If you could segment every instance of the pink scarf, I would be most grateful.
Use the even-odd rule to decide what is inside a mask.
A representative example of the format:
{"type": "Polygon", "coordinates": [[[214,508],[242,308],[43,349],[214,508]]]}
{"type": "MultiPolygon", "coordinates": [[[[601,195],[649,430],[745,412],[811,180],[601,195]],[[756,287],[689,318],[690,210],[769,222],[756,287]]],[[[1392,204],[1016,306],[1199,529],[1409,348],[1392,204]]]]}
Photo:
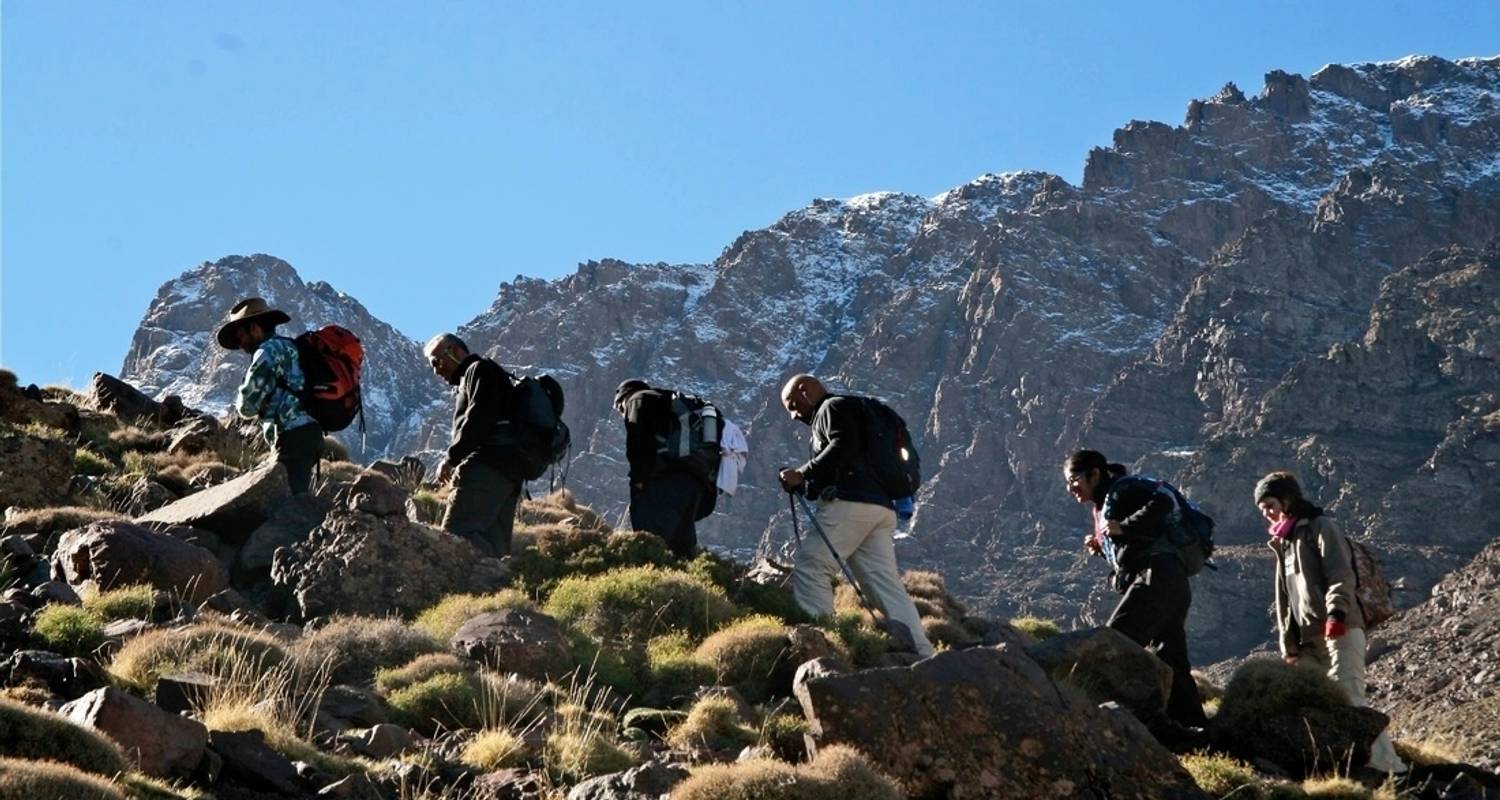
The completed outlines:
{"type": "Polygon", "coordinates": [[[1268,527],[1268,533],[1275,541],[1285,541],[1295,527],[1297,520],[1291,517],[1284,517],[1281,521],[1273,524],[1268,527]]]}

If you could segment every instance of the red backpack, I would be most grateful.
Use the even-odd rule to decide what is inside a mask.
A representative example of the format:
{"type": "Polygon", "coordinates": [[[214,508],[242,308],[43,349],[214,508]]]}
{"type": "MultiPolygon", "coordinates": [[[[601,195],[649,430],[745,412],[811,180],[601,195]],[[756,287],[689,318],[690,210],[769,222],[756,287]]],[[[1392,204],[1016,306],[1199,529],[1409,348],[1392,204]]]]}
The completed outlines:
{"type": "Polygon", "coordinates": [[[345,430],[358,415],[360,422],[360,431],[364,430],[360,381],[364,351],[359,339],[349,330],[337,325],[328,325],[318,330],[305,332],[294,339],[298,352],[298,360],[304,376],[304,390],[296,393],[304,408],[325,432],[345,430]]]}

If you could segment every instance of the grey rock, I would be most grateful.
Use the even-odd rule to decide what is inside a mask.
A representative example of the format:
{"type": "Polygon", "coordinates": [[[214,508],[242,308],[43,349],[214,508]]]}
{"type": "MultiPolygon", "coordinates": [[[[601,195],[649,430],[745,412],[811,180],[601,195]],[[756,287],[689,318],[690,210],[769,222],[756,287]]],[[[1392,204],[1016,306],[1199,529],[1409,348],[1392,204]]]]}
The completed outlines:
{"type": "Polygon", "coordinates": [[[332,614],[415,615],[452,593],[484,593],[504,586],[509,575],[503,562],[481,555],[472,544],[448,533],[413,523],[400,516],[377,517],[364,512],[335,511],[301,543],[276,550],[271,573],[273,583],[289,592],[303,620],[332,614]]]}
{"type": "Polygon", "coordinates": [[[540,680],[559,679],[577,666],[564,632],[555,619],[542,613],[518,609],[502,609],[479,615],[465,622],[453,635],[449,644],[456,651],[495,670],[540,680]]]}
{"type": "Polygon", "coordinates": [[[154,687],[153,697],[155,704],[164,710],[176,714],[187,712],[192,713],[203,707],[203,703],[221,682],[217,677],[200,672],[187,672],[164,675],[158,678],[154,687]]]}
{"type": "Polygon", "coordinates": [[[139,518],[136,522],[188,526],[212,531],[228,543],[243,543],[257,527],[263,524],[290,495],[284,466],[273,463],[245,473],[234,479],[196,493],[153,511],[139,518]]]}
{"type": "Polygon", "coordinates": [[[66,441],[35,437],[24,433],[5,430],[0,432],[0,508],[13,506],[44,507],[62,504],[69,491],[74,445],[66,441]]]}
{"type": "Polygon", "coordinates": [[[1118,631],[1107,627],[1058,634],[1026,648],[1026,652],[1056,681],[1077,687],[1097,703],[1115,701],[1144,722],[1156,721],[1165,711],[1172,680],[1171,667],[1118,631]]]}
{"type": "Polygon", "coordinates": [[[418,747],[418,740],[409,730],[401,726],[389,723],[381,723],[372,726],[351,742],[351,746],[356,752],[369,758],[380,759],[390,758],[418,747]]]}
{"type": "Polygon", "coordinates": [[[1185,770],[1132,716],[1100,709],[1081,695],[1058,686],[1023,652],[1006,646],[943,652],[909,667],[880,669],[808,680],[797,687],[798,699],[809,722],[809,743],[817,748],[840,742],[861,750],[914,797],[1034,798],[1040,786],[1060,796],[1106,796],[1114,798],[1206,798],[1185,770]]]}
{"type": "Polygon", "coordinates": [[[688,771],[681,766],[657,761],[652,761],[625,771],[586,780],[574,786],[567,794],[567,800],[654,800],[667,796],[676,785],[688,777],[688,771]]]}
{"type": "Polygon", "coordinates": [[[46,651],[32,650],[17,650],[0,664],[0,672],[8,676],[8,682],[12,685],[34,682],[40,682],[56,695],[64,697],[77,697],[108,684],[108,677],[100,666],[92,659],[70,658],[46,651]]]}
{"type": "Polygon", "coordinates": [[[32,590],[31,595],[42,605],[57,603],[67,605],[81,605],[81,599],[77,593],[68,583],[62,580],[53,580],[38,584],[32,590]]]}
{"type": "Polygon", "coordinates": [[[239,551],[232,575],[237,585],[245,586],[267,577],[277,548],[294,545],[304,541],[311,532],[319,526],[332,508],[332,503],[327,499],[310,493],[289,497],[277,505],[268,519],[254,530],[239,551]]]}
{"type": "Polygon", "coordinates": [[[303,796],[296,769],[291,762],[266,744],[264,735],[260,730],[234,731],[214,731],[209,734],[209,745],[223,760],[222,779],[228,779],[243,785],[285,796],[303,796]]]}
{"type": "Polygon", "coordinates": [[[156,706],[113,688],[106,687],[91,692],[65,705],[62,713],[76,723],[102,732],[121,746],[127,757],[144,773],[158,777],[188,778],[193,774],[203,758],[208,738],[207,730],[195,720],[169,713],[156,706]]]}
{"type": "Polygon", "coordinates": [[[145,582],[163,591],[169,591],[196,603],[222,590],[228,583],[227,571],[210,551],[129,523],[115,520],[98,522],[64,533],[52,558],[53,577],[74,586],[91,585],[102,590],[145,582]]]}

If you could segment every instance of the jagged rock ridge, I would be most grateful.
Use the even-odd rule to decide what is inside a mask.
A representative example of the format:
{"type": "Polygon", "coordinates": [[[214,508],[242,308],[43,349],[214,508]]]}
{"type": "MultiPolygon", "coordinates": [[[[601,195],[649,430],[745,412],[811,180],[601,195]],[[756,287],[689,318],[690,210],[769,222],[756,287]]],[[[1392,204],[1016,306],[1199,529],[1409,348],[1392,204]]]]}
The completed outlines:
{"type": "MultiPolygon", "coordinates": [[[[840,388],[883,396],[901,410],[917,433],[929,474],[905,558],[946,572],[963,594],[989,607],[1094,621],[1110,601],[1099,589],[1100,566],[1075,554],[1083,513],[1068,503],[1056,478],[1063,453],[1085,443],[1176,480],[1220,519],[1226,569],[1200,582],[1193,641],[1198,659],[1230,656],[1266,639],[1269,586],[1246,493],[1254,473],[1281,466],[1299,467],[1338,513],[1350,513],[1382,543],[1409,542],[1399,508],[1359,507],[1332,487],[1357,485],[1367,501],[1408,483],[1431,485],[1425,459],[1474,463],[1470,438],[1414,437],[1391,416],[1367,437],[1400,443],[1401,457],[1373,467],[1353,434],[1307,449],[1316,420],[1358,431],[1367,418],[1348,405],[1327,408],[1328,418],[1302,413],[1326,395],[1313,388],[1293,393],[1297,379],[1379,323],[1401,338],[1426,335],[1395,311],[1410,300],[1387,278],[1438,247],[1481,247],[1500,230],[1500,59],[1423,59],[1324,68],[1309,78],[1274,71],[1253,99],[1232,86],[1190,106],[1183,126],[1132,121],[1089,155],[1082,187],[1040,172],[988,175],[931,199],[895,193],[816,201],[766,228],[744,233],[708,266],[589,262],[568,278],[506,282],[491,307],[460,330],[470,343],[520,371],[550,371],[564,382],[576,446],[569,485],[604,509],[623,510],[622,439],[608,401],[617,381],[634,375],[709,395],[748,431],[754,449],[743,492],[703,531],[710,542],[748,547],[768,528],[786,529],[786,504],[774,487],[775,467],[803,458],[805,432],[780,409],[776,388],[793,371],[814,370],[840,388]],[[1227,471],[1218,464],[1238,447],[1246,453],[1227,471]]],[[[1479,481],[1471,526],[1422,552],[1456,566],[1495,533],[1494,488],[1479,481]]],[[[1435,384],[1417,372],[1381,374],[1440,429],[1465,417],[1441,379],[1435,384]]],[[[411,406],[387,441],[393,453],[436,447],[448,412],[441,405],[411,406]]],[[[1439,577],[1414,555],[1396,552],[1389,566],[1416,590],[1439,577]]],[[[1459,295],[1430,295],[1431,315],[1442,316],[1459,295]]],[[[1413,370],[1442,358],[1429,347],[1417,352],[1413,370]]],[[[1493,336],[1494,320],[1478,316],[1475,336],[1493,336]]]]}

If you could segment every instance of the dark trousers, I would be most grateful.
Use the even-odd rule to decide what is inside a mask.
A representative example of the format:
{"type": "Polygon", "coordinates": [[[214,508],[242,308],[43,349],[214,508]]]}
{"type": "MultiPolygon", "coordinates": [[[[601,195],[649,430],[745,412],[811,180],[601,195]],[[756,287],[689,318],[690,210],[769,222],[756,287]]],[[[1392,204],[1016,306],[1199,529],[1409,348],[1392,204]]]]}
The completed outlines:
{"type": "Polygon", "coordinates": [[[488,549],[495,556],[502,557],[510,554],[516,508],[520,497],[521,484],[505,475],[498,467],[470,459],[458,466],[453,485],[453,489],[441,527],[448,532],[470,539],[483,549],[488,549]]]}
{"type": "Polygon", "coordinates": [[[1137,575],[1130,583],[1107,625],[1121,632],[1141,646],[1151,650],[1172,669],[1172,685],[1166,715],[1179,724],[1202,728],[1207,722],[1188,659],[1185,626],[1191,602],[1191,586],[1180,561],[1174,554],[1157,554],[1152,559],[1150,568],[1137,575]]]}
{"type": "Polygon", "coordinates": [[[323,451],[325,437],[322,430],[315,422],[278,433],[275,445],[276,461],[285,467],[292,494],[303,494],[309,491],[313,475],[323,451]]]}
{"type": "Polygon", "coordinates": [[[636,530],[647,531],[663,538],[676,556],[689,559],[696,551],[697,541],[695,524],[700,501],[706,488],[698,479],[682,472],[670,472],[648,480],[642,489],[632,489],[630,509],[631,526],[636,530]]]}

